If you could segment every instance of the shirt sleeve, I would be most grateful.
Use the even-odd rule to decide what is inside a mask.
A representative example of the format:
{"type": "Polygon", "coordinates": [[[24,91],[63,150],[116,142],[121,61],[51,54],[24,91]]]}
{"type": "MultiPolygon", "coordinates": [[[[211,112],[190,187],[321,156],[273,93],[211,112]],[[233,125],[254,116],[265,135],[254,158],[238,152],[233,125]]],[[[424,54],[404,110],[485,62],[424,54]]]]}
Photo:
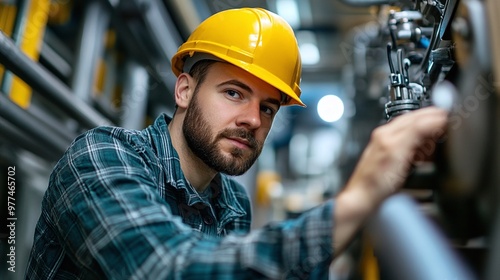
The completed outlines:
{"type": "Polygon", "coordinates": [[[229,235],[222,238],[206,236],[183,224],[180,218],[172,214],[168,205],[156,191],[157,178],[151,171],[150,164],[141,153],[140,149],[130,144],[125,134],[103,129],[97,129],[76,140],[54,170],[45,199],[45,207],[50,207],[49,216],[54,222],[56,233],[65,250],[71,255],[74,262],[88,269],[96,269],[103,272],[108,279],[229,279],[282,278],[286,275],[308,275],[315,267],[332,258],[333,202],[329,202],[308,212],[297,219],[272,224],[244,235],[229,235]]]}

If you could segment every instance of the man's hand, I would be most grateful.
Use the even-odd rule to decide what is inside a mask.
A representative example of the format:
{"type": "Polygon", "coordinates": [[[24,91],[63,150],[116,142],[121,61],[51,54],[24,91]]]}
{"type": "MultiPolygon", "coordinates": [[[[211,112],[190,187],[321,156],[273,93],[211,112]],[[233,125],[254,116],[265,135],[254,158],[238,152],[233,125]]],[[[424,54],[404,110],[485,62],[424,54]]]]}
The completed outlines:
{"type": "Polygon", "coordinates": [[[383,200],[400,189],[407,177],[412,164],[431,155],[434,150],[436,143],[445,132],[447,121],[447,111],[433,107],[428,107],[399,116],[388,123],[377,128],[373,132],[370,140],[344,190],[337,196],[336,201],[334,237],[334,248],[337,254],[344,248],[364,221],[377,207],[383,200]]]}

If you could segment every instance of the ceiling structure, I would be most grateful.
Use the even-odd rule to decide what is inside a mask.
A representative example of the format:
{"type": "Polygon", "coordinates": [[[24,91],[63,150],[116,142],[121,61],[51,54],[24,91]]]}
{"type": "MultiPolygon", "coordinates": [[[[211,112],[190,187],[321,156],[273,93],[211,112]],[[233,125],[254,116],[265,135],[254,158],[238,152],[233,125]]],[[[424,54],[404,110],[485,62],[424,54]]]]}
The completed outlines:
{"type": "Polygon", "coordinates": [[[338,0],[334,1],[314,0],[232,0],[177,0],[173,1],[167,0],[165,2],[174,20],[177,24],[184,40],[189,34],[201,21],[210,15],[222,10],[241,7],[264,7],[285,17],[293,27],[300,43],[303,33],[308,32],[312,33],[315,38],[319,51],[320,59],[318,63],[313,65],[304,64],[304,76],[306,77],[312,74],[333,74],[340,71],[347,61],[346,38],[352,29],[370,21],[376,21],[375,9],[371,7],[353,7],[345,4],[338,0]],[[289,18],[289,14],[295,15],[298,11],[298,20],[289,18]],[[280,7],[284,7],[285,11],[281,11],[280,7]]]}

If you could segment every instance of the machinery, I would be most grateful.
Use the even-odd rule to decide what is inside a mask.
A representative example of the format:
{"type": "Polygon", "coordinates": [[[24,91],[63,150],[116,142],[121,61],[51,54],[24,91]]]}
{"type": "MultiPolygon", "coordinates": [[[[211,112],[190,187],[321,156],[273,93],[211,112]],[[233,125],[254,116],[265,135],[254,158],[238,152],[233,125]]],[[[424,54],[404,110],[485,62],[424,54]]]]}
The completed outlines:
{"type": "MultiPolygon", "coordinates": [[[[389,121],[404,113],[431,105],[446,108],[451,113],[445,138],[436,139],[420,156],[428,160],[421,165],[415,166],[403,191],[416,199],[410,200],[402,195],[388,201],[374,218],[368,230],[372,237],[383,275],[389,279],[495,279],[500,272],[497,264],[499,260],[498,245],[500,241],[499,226],[499,193],[498,163],[500,159],[497,145],[499,137],[498,70],[498,16],[500,5],[495,1],[463,0],[368,1],[343,0],[346,4],[354,6],[377,6],[379,13],[379,31],[363,44],[366,48],[386,50],[387,88],[381,95],[381,109],[384,113],[383,121],[389,121]],[[400,214],[406,211],[410,213],[421,212],[423,218],[409,214],[400,214]],[[435,151],[434,157],[429,161],[428,157],[435,151]]],[[[371,79],[369,72],[364,78],[371,79]]],[[[379,54],[377,62],[383,60],[379,54]]],[[[374,58],[366,56],[366,60],[374,58]]]]}

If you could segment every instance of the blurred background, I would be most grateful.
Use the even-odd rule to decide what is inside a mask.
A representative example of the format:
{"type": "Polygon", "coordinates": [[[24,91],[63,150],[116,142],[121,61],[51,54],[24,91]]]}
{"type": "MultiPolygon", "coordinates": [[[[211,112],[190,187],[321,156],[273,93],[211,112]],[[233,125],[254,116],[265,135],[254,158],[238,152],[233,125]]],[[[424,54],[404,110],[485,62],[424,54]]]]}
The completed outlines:
{"type": "MultiPolygon", "coordinates": [[[[422,156],[427,157],[435,147],[437,152],[429,162],[415,167],[403,190],[416,204],[418,213],[432,224],[444,238],[443,245],[458,257],[458,263],[478,279],[496,279],[500,272],[496,264],[500,259],[499,185],[498,170],[500,155],[497,145],[499,136],[498,75],[500,40],[499,4],[493,0],[169,0],[0,0],[0,167],[0,218],[2,226],[0,233],[0,279],[22,279],[42,199],[52,167],[75,137],[86,130],[101,125],[115,125],[133,129],[143,129],[162,112],[172,114],[174,107],[173,89],[176,77],[170,71],[170,59],[192,30],[203,20],[215,12],[238,7],[263,7],[283,16],[295,30],[303,61],[302,98],[307,107],[283,107],[278,114],[260,159],[245,175],[235,178],[245,185],[254,205],[254,228],[269,222],[297,216],[338,193],[346,183],[374,128],[406,112],[431,105],[444,107],[450,110],[449,129],[445,139],[437,139],[422,156]],[[15,272],[9,271],[10,247],[15,239],[15,272]],[[15,229],[8,227],[15,220],[15,229]]],[[[394,277],[381,259],[392,245],[380,245],[363,230],[350,248],[331,265],[330,279],[404,279],[394,277]]],[[[408,264],[418,270],[423,270],[415,256],[408,264]]],[[[398,227],[404,227],[412,223],[409,217],[398,227]]],[[[402,244],[418,242],[409,238],[402,244]]]]}

